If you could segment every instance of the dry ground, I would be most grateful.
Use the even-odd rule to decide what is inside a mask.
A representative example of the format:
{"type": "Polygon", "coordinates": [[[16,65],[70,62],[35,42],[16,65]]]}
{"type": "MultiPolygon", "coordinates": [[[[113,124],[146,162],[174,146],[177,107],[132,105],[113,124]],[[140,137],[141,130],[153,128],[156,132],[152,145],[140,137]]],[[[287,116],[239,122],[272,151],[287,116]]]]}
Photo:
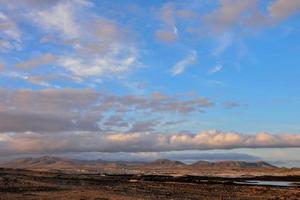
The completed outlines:
{"type": "Polygon", "coordinates": [[[233,183],[233,180],[220,178],[206,179],[202,177],[179,177],[175,178],[166,176],[147,176],[127,175],[109,176],[85,174],[69,174],[31,171],[23,170],[0,169],[0,200],[20,199],[24,200],[31,199],[51,200],[54,199],[58,200],[63,199],[94,200],[117,199],[115,200],[153,199],[203,199],[207,200],[212,199],[230,199],[234,200],[239,199],[245,200],[250,199],[264,200],[271,199],[300,199],[300,187],[283,187],[261,186],[255,186],[237,185],[233,183]]]}

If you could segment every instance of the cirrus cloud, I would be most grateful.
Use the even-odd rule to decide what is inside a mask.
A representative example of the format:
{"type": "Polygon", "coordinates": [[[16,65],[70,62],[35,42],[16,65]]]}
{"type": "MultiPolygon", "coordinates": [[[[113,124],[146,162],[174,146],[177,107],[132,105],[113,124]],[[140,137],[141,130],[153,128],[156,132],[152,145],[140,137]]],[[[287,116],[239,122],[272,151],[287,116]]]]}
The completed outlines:
{"type": "Polygon", "coordinates": [[[188,55],[184,58],[176,63],[171,70],[171,74],[174,76],[177,76],[185,72],[186,69],[191,65],[195,64],[197,60],[197,52],[195,51],[191,51],[189,55],[188,55]]]}

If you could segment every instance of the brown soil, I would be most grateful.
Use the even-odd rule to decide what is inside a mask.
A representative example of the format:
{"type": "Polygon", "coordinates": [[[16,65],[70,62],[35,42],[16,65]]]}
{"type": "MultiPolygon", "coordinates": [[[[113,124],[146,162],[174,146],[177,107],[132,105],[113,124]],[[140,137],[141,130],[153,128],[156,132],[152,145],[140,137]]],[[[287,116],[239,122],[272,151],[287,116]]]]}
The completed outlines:
{"type": "MultiPolygon", "coordinates": [[[[288,199],[300,199],[300,186],[289,187],[246,185],[237,185],[233,181],[243,181],[243,178],[228,178],[189,176],[183,176],[179,177],[152,175],[153,176],[133,175],[114,175],[88,174],[72,174],[45,172],[41,172],[24,170],[0,169],[0,200],[20,199],[24,200],[31,199],[39,199],[44,200],[57,199],[100,200],[114,199],[118,200],[153,199],[174,199],[178,200],[191,199],[203,199],[207,200],[214,199],[230,199],[234,200],[239,199],[247,200],[288,199]]],[[[299,177],[274,177],[275,180],[299,180],[299,177]]],[[[272,180],[273,177],[260,177],[261,180],[272,180]]]]}

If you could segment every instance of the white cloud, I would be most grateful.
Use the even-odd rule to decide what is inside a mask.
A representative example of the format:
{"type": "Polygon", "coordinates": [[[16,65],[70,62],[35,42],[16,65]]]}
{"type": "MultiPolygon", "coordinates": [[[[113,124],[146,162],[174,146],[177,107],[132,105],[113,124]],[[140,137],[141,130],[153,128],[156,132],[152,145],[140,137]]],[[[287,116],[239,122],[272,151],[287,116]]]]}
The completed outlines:
{"type": "Polygon", "coordinates": [[[209,70],[208,74],[211,75],[219,72],[223,69],[223,65],[219,64],[216,65],[209,70]]]}
{"type": "Polygon", "coordinates": [[[4,13],[0,11],[0,51],[5,51],[13,49],[19,49],[21,40],[21,33],[19,29],[16,24],[16,22],[12,20],[9,16],[4,13]]]}
{"type": "Polygon", "coordinates": [[[101,17],[94,17],[87,15],[92,18],[89,23],[83,24],[77,24],[78,28],[78,33],[80,37],[75,40],[71,45],[74,51],[73,53],[67,53],[59,58],[58,64],[73,75],[75,80],[82,80],[86,78],[93,77],[97,78],[112,77],[132,70],[141,66],[138,60],[138,51],[134,41],[130,37],[129,31],[114,22],[101,17]]]}
{"type": "Polygon", "coordinates": [[[32,10],[30,14],[29,12],[29,17],[39,26],[44,29],[48,31],[57,31],[63,35],[63,36],[68,37],[74,38],[79,37],[79,28],[76,22],[76,4],[73,4],[65,2],[60,2],[54,6],[49,9],[41,10],[32,10]]]}
{"type": "Polygon", "coordinates": [[[111,77],[114,75],[126,72],[131,70],[135,67],[139,66],[137,59],[137,55],[135,49],[129,49],[122,48],[112,53],[108,52],[107,55],[90,57],[90,59],[87,57],[73,56],[75,57],[68,56],[64,56],[60,58],[59,63],[64,68],[69,71],[76,76],[80,78],[91,77],[111,77]]]}
{"type": "Polygon", "coordinates": [[[9,38],[16,40],[19,40],[20,38],[20,33],[17,27],[16,26],[15,22],[6,15],[4,13],[0,12],[0,28],[1,32],[9,38]]]}
{"type": "MultiPolygon", "coordinates": [[[[50,49],[51,53],[47,53],[43,56],[26,61],[23,61],[16,65],[21,68],[27,68],[51,62],[57,58],[56,66],[58,74],[64,70],[69,73],[69,81],[75,81],[83,83],[87,79],[89,79],[90,85],[95,84],[100,79],[120,75],[137,68],[141,66],[138,60],[138,50],[132,32],[127,29],[125,24],[124,26],[87,9],[94,5],[90,2],[85,0],[79,0],[73,1],[63,0],[61,1],[51,1],[47,2],[33,1],[28,1],[20,3],[4,2],[0,2],[1,5],[6,6],[8,13],[17,12],[18,14],[16,18],[21,22],[30,23],[41,30],[43,35],[42,41],[44,46],[53,44],[59,46],[55,52],[50,49]],[[93,76],[96,80],[89,78],[93,76]]],[[[0,48],[5,49],[11,49],[14,44],[5,38],[0,40],[0,48]]],[[[17,35],[12,35],[12,28],[16,26],[9,20],[9,29],[5,26],[5,34],[10,36],[13,40],[17,40],[17,35]]],[[[2,24],[1,20],[8,21],[8,16],[0,13],[0,29],[8,23],[2,24]]]]}
{"type": "Polygon", "coordinates": [[[182,74],[189,66],[195,64],[197,60],[197,52],[195,51],[191,51],[190,54],[183,59],[176,63],[172,69],[171,72],[172,75],[175,76],[182,74]]]}

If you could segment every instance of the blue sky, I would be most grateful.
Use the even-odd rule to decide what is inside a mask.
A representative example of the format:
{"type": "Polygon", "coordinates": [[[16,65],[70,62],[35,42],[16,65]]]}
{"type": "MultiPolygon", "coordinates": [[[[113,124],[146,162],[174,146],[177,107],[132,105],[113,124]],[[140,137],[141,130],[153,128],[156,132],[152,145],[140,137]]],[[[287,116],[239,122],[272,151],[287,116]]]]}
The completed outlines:
{"type": "Polygon", "coordinates": [[[116,146],[129,145],[131,137],[142,139],[134,141],[143,147],[145,138],[152,137],[158,139],[164,137],[172,144],[172,137],[179,136],[178,144],[155,146],[147,144],[145,149],[134,148],[98,149],[101,142],[91,145],[83,144],[81,149],[70,147],[79,141],[59,146],[60,151],[122,151],[129,152],[215,149],[277,147],[300,147],[300,114],[299,110],[300,106],[300,56],[300,0],[271,0],[265,1],[251,0],[181,1],[113,1],[64,0],[46,1],[26,0],[21,2],[17,1],[0,0],[0,85],[1,89],[0,116],[2,120],[0,142],[4,144],[3,152],[11,153],[52,152],[51,148],[37,149],[34,144],[49,136],[53,141],[84,134],[92,139],[105,140],[111,138],[116,146]],[[207,137],[199,142],[196,137],[197,134],[207,137]],[[17,149],[15,144],[23,144],[24,148],[17,149]],[[193,142],[194,148],[185,148],[193,142]],[[264,133],[262,141],[258,138],[264,133]]]}

